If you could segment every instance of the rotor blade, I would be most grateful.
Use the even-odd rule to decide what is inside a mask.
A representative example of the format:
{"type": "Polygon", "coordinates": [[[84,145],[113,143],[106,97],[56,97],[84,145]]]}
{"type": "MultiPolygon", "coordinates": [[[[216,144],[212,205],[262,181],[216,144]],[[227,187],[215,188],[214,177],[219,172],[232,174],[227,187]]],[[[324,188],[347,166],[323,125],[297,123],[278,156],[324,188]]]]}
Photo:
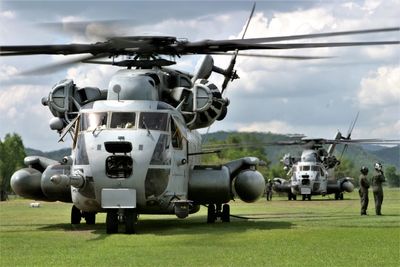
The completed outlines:
{"type": "Polygon", "coordinates": [[[359,116],[359,111],[358,111],[355,118],[354,119],[350,125],[349,130],[348,130],[346,139],[350,139],[351,135],[352,132],[354,128],[356,123],[359,116]]]}
{"type": "Polygon", "coordinates": [[[272,42],[303,39],[327,37],[349,35],[364,34],[384,32],[400,31],[400,27],[392,27],[390,28],[385,28],[371,29],[363,30],[347,31],[335,32],[325,33],[309,34],[299,35],[295,35],[272,37],[251,38],[243,40],[241,39],[233,39],[229,41],[234,41],[240,43],[240,42],[253,43],[261,43],[272,42]]]}
{"type": "Polygon", "coordinates": [[[126,28],[130,26],[134,23],[134,20],[128,19],[116,19],[114,20],[97,20],[79,21],[57,22],[50,22],[38,23],[37,26],[45,28],[54,31],[58,33],[61,31],[75,34],[85,36],[89,35],[96,38],[100,40],[105,40],[113,37],[126,35],[127,33],[126,28]]]}
{"type": "MultiPolygon", "coordinates": [[[[236,60],[239,50],[236,49],[234,53],[232,53],[232,57],[230,63],[228,67],[225,71],[225,77],[222,86],[221,94],[223,94],[230,80],[232,80],[238,77],[234,71],[234,65],[236,64],[236,60]]],[[[254,13],[255,7],[256,7],[256,3],[254,1],[253,5],[249,18],[246,25],[241,39],[244,39],[246,33],[251,20],[254,13]]]]}
{"type": "Polygon", "coordinates": [[[0,46],[0,56],[31,55],[43,54],[54,55],[60,54],[64,55],[75,54],[82,54],[86,53],[97,54],[104,51],[107,47],[105,47],[104,43],[100,43],[96,44],[78,44],[56,45],[39,45],[17,46],[0,46]]]}
{"type": "Polygon", "coordinates": [[[396,45],[400,44],[400,41],[387,41],[365,42],[348,42],[326,43],[304,43],[282,44],[252,44],[229,42],[223,43],[225,44],[215,45],[213,41],[205,40],[204,41],[193,43],[188,43],[182,50],[180,54],[188,53],[199,54],[205,54],[213,52],[224,52],[234,50],[246,50],[269,49],[273,50],[284,49],[316,48],[331,47],[338,47],[359,46],[382,45],[396,45]]]}
{"type": "Polygon", "coordinates": [[[18,73],[18,75],[25,76],[31,75],[46,74],[50,74],[55,72],[61,70],[78,63],[83,62],[87,60],[102,58],[103,57],[108,56],[108,54],[101,54],[96,56],[90,55],[80,56],[80,57],[64,61],[46,65],[41,67],[25,71],[18,73]]]}
{"type": "MultiPolygon", "coordinates": [[[[243,57],[258,57],[279,59],[296,60],[302,60],[321,59],[334,58],[336,57],[314,56],[292,56],[272,55],[264,54],[250,53],[241,53],[240,56],[243,57]]],[[[234,53],[230,52],[219,53],[215,52],[216,53],[208,53],[206,54],[214,55],[218,55],[227,56],[234,55],[234,53]]]]}

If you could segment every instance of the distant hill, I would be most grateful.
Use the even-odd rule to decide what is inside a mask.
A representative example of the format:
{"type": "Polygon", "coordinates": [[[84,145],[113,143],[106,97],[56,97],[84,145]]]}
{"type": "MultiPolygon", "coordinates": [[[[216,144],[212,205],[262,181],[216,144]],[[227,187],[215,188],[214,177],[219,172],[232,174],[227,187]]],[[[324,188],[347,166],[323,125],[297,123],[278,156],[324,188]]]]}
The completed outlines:
{"type": "Polygon", "coordinates": [[[386,163],[394,165],[396,168],[400,169],[400,145],[393,147],[387,147],[371,152],[371,153],[375,155],[379,158],[386,162],[386,163]]]}
{"type": "Polygon", "coordinates": [[[64,156],[71,155],[71,150],[70,148],[66,148],[58,150],[46,152],[43,152],[39,150],[29,148],[25,148],[25,153],[26,151],[27,156],[33,156],[33,155],[37,156],[41,156],[49,158],[55,160],[60,161],[62,160],[64,156]]]}

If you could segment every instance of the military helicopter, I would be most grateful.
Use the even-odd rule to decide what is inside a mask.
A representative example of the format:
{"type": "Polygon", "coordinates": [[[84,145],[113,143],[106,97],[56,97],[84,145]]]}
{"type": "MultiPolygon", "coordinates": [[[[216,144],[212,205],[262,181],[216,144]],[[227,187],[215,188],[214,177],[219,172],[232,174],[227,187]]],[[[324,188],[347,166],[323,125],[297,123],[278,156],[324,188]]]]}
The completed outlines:
{"type": "Polygon", "coordinates": [[[295,157],[289,154],[285,154],[281,160],[284,166],[284,169],[288,171],[289,180],[279,177],[273,179],[273,189],[277,192],[288,193],[288,200],[296,200],[298,195],[302,195],[302,200],[311,200],[312,195],[324,195],[335,194],[335,200],[343,200],[343,192],[352,192],[354,188],[352,177],[336,177],[335,172],[335,168],[339,166],[341,158],[347,149],[348,145],[353,144],[367,143],[372,144],[393,144],[399,140],[362,139],[351,140],[351,134],[358,117],[358,113],[348,131],[347,135],[343,136],[340,131],[337,132],[334,139],[312,138],[303,137],[302,139],[293,141],[277,142],[277,144],[284,145],[301,145],[305,148],[302,152],[300,157],[295,157]],[[337,144],[344,144],[344,146],[339,159],[337,159],[334,153],[337,144]],[[329,144],[328,150],[322,146],[329,144]]]}
{"type": "MultiPolygon", "coordinates": [[[[0,46],[0,56],[47,55],[69,55],[84,54],[82,58],[70,60],[67,64],[78,63],[108,64],[124,68],[113,75],[106,90],[93,87],[78,87],[73,80],[63,80],[54,85],[48,96],[42,99],[42,104],[48,107],[53,116],[49,123],[51,129],[59,132],[61,141],[68,133],[73,138],[72,153],[60,162],[37,156],[25,157],[26,168],[16,171],[11,179],[11,186],[18,195],[36,200],[72,202],[71,223],[76,225],[84,218],[87,224],[94,224],[96,213],[106,212],[106,233],[118,233],[120,224],[125,224],[125,233],[135,233],[139,214],[174,214],[180,219],[198,211],[201,205],[207,205],[207,223],[213,223],[219,218],[224,222],[230,222],[230,208],[228,203],[235,195],[246,202],[254,202],[264,193],[265,179],[257,170],[259,159],[252,157],[246,157],[217,166],[202,165],[200,159],[202,154],[215,152],[202,150],[201,135],[195,130],[211,126],[215,121],[224,119],[230,101],[222,95],[228,84],[239,77],[233,67],[240,50],[281,49],[399,44],[398,41],[330,43],[275,43],[279,41],[394,31],[400,28],[376,29],[289,36],[257,38],[243,39],[190,41],[170,36],[113,36],[104,41],[90,44],[75,44],[0,46]],[[194,73],[187,73],[170,68],[176,57],[196,54],[205,55],[194,73]],[[225,69],[215,66],[211,55],[232,55],[229,66],[225,69]],[[224,78],[221,90],[207,79],[213,73],[222,74],[224,78]]],[[[56,68],[58,64],[40,68],[39,72],[56,68]]],[[[321,57],[293,57],[293,59],[313,59],[321,57]]],[[[252,54],[246,56],[269,56],[252,54]]]]}

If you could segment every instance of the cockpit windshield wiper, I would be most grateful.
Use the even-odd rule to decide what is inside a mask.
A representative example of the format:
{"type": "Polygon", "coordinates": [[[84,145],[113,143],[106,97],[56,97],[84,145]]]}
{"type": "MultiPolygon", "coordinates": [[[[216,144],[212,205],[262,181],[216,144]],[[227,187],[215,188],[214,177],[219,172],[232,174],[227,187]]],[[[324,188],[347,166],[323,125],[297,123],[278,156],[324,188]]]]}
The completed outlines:
{"type": "Polygon", "coordinates": [[[146,130],[147,130],[148,136],[151,136],[153,138],[152,134],[151,134],[150,130],[145,122],[144,117],[142,117],[142,123],[146,130]]]}

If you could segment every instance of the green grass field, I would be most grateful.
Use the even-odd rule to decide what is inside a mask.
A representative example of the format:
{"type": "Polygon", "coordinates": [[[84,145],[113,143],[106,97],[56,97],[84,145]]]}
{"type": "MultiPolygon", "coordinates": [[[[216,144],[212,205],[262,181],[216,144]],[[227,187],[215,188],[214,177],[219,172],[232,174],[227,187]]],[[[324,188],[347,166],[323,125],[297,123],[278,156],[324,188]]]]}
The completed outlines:
{"type": "Polygon", "coordinates": [[[96,219],[98,223],[92,227],[82,224],[74,227],[69,225],[71,204],[41,202],[41,208],[33,208],[29,207],[30,200],[19,199],[0,203],[0,266],[400,266],[400,189],[385,189],[385,197],[382,210],[383,216],[375,216],[372,192],[370,195],[369,216],[359,216],[360,205],[357,193],[346,194],[344,201],[336,201],[328,198],[316,197],[311,201],[289,201],[275,195],[273,201],[268,203],[263,199],[250,205],[239,201],[231,202],[231,214],[252,217],[249,221],[232,217],[231,223],[218,222],[212,225],[206,224],[206,208],[184,220],[179,219],[174,216],[140,216],[137,235],[127,235],[123,234],[107,235],[105,231],[105,214],[99,214],[96,219]]]}

